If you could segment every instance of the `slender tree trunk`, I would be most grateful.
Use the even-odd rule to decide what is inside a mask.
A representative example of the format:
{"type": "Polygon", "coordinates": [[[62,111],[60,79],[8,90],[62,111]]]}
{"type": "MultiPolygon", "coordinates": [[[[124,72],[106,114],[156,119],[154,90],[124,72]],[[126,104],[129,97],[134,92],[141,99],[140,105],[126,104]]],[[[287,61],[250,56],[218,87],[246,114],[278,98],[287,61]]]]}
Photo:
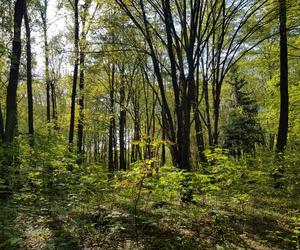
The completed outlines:
{"type": "Polygon", "coordinates": [[[120,111],[119,130],[119,139],[120,153],[119,158],[120,156],[119,162],[120,160],[120,169],[125,171],[126,169],[126,156],[125,150],[126,152],[125,137],[125,131],[126,119],[125,100],[125,81],[124,70],[124,66],[121,67],[123,67],[121,70],[121,75],[120,98],[120,111]]]}
{"type": "Polygon", "coordinates": [[[277,137],[276,152],[283,153],[285,149],[287,144],[288,124],[289,103],[288,84],[288,55],[287,40],[286,17],[286,0],[278,0],[279,4],[279,8],[280,30],[280,115],[278,131],[277,137]]]}
{"type": "MultiPolygon", "coordinates": [[[[83,148],[82,150],[83,144],[84,116],[84,95],[85,67],[85,55],[83,51],[80,51],[80,70],[79,89],[79,102],[78,100],[79,108],[79,112],[78,127],[77,146],[78,154],[80,159],[84,158],[83,157],[83,148]]],[[[82,33],[82,41],[84,44],[85,40],[84,36],[84,30],[82,33]]],[[[85,23],[83,20],[83,24],[85,23]]],[[[79,161],[82,162],[82,160],[79,161]]]]}
{"type": "Polygon", "coordinates": [[[30,27],[27,9],[26,2],[25,4],[24,19],[25,23],[26,35],[26,40],[27,60],[27,92],[28,112],[28,131],[31,138],[30,139],[30,145],[33,146],[34,123],[33,122],[33,105],[32,84],[32,63],[31,42],[31,36],[30,27]]]}
{"type": "Polygon", "coordinates": [[[56,89],[55,82],[53,79],[50,83],[51,93],[52,110],[52,117],[54,124],[54,129],[57,130],[58,130],[58,114],[57,110],[56,93],[56,89]]]}
{"type": "Polygon", "coordinates": [[[280,35],[280,115],[278,131],[277,135],[276,152],[278,168],[274,175],[275,182],[274,187],[277,188],[282,188],[282,183],[281,178],[283,177],[284,171],[284,167],[285,163],[283,154],[286,148],[287,143],[288,127],[289,104],[288,81],[288,55],[287,40],[286,17],[286,0],[278,0],[279,6],[279,13],[280,35]]]}
{"type": "Polygon", "coordinates": [[[161,126],[162,124],[161,128],[162,126],[162,142],[163,140],[161,155],[161,166],[164,166],[166,163],[166,152],[165,139],[166,141],[165,130],[166,129],[165,126],[163,117],[164,117],[162,114],[162,119],[161,124],[162,122],[161,126]]]}
{"type": "Polygon", "coordinates": [[[206,163],[207,161],[207,160],[204,154],[204,149],[205,151],[204,145],[203,130],[201,121],[200,112],[198,108],[195,108],[194,110],[195,128],[196,133],[197,151],[198,151],[197,154],[200,162],[202,163],[206,163]]]}
{"type": "Polygon", "coordinates": [[[48,2],[46,1],[44,1],[44,8],[41,12],[41,17],[43,26],[44,44],[45,67],[45,71],[46,91],[46,115],[47,123],[49,124],[51,121],[51,109],[50,104],[51,106],[50,93],[50,87],[51,83],[50,82],[49,63],[49,49],[47,31],[47,14],[48,2]]]}
{"type": "Polygon", "coordinates": [[[114,118],[113,123],[113,144],[114,160],[114,170],[117,171],[118,171],[119,167],[117,166],[119,166],[118,153],[117,141],[118,141],[117,135],[116,122],[114,118]]]}
{"type": "Polygon", "coordinates": [[[75,58],[73,76],[72,87],[71,104],[71,108],[70,112],[71,116],[70,118],[69,137],[69,150],[72,151],[73,144],[74,138],[75,117],[75,109],[76,101],[77,87],[78,69],[78,65],[79,57],[78,59],[79,49],[79,21],[78,4],[79,0],[74,0],[74,20],[75,18],[74,25],[74,42],[75,58]]]}
{"type": "Polygon", "coordinates": [[[208,86],[208,82],[206,78],[204,78],[203,81],[203,89],[204,93],[205,105],[206,118],[208,134],[208,142],[209,146],[212,146],[213,144],[212,130],[211,125],[210,111],[209,98],[208,86]]]}
{"type": "Polygon", "coordinates": [[[25,6],[25,0],[18,0],[15,2],[14,13],[14,31],[12,51],[11,59],[11,63],[9,77],[9,82],[7,87],[6,110],[5,138],[6,143],[11,143],[15,137],[17,126],[17,89],[19,77],[19,71],[21,52],[21,29],[25,6]]]}
{"type": "Polygon", "coordinates": [[[79,102],[78,100],[79,107],[79,111],[78,128],[77,145],[78,155],[81,160],[80,159],[80,163],[82,162],[83,154],[83,144],[84,116],[84,86],[85,68],[84,70],[85,64],[85,57],[84,52],[81,51],[80,54],[80,70],[79,89],[79,102]]]}
{"type": "Polygon", "coordinates": [[[219,115],[220,103],[220,99],[218,96],[217,99],[214,100],[214,124],[213,141],[213,145],[216,146],[217,146],[219,141],[218,142],[219,136],[219,115]]]}
{"type": "Polygon", "coordinates": [[[114,147],[115,135],[114,130],[115,126],[114,111],[114,92],[115,72],[115,65],[112,66],[111,76],[109,80],[110,92],[110,113],[109,132],[109,137],[108,156],[108,169],[110,173],[113,173],[114,169],[115,171],[114,152],[114,147]]]}
{"type": "Polygon", "coordinates": [[[82,163],[84,155],[83,145],[84,123],[84,93],[85,71],[85,60],[86,38],[86,32],[87,34],[86,25],[86,19],[88,15],[89,5],[90,5],[90,1],[85,1],[85,4],[83,5],[84,11],[83,9],[82,22],[82,29],[81,34],[79,64],[80,64],[80,68],[79,89],[79,102],[78,100],[79,108],[78,130],[77,143],[77,149],[79,156],[79,162],[82,163]]]}
{"type": "MultiPolygon", "coordinates": [[[[139,100],[138,93],[134,93],[133,96],[134,117],[134,135],[133,140],[136,142],[140,141],[140,129],[141,131],[140,124],[140,105],[139,100]]],[[[140,155],[140,149],[139,145],[134,144],[132,145],[131,156],[131,161],[132,163],[135,162],[141,158],[140,155]]]]}

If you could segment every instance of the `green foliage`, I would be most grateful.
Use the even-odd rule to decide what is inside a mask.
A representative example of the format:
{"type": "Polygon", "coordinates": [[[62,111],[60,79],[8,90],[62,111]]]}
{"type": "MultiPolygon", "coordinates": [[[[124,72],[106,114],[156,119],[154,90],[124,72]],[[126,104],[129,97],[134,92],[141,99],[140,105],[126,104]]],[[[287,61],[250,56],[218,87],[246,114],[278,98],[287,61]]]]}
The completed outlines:
{"type": "Polygon", "coordinates": [[[300,249],[300,218],[296,217],[293,217],[292,220],[294,225],[293,234],[293,242],[295,243],[296,247],[297,250],[300,249]]]}
{"type": "Polygon", "coordinates": [[[229,149],[229,154],[240,157],[239,156],[244,153],[247,154],[253,153],[255,149],[255,144],[263,144],[264,142],[262,129],[257,121],[256,116],[258,111],[257,109],[257,105],[254,99],[251,98],[249,94],[243,91],[244,88],[247,83],[243,78],[239,78],[237,74],[238,74],[237,69],[232,70],[233,75],[231,84],[233,89],[233,99],[231,111],[229,115],[229,120],[228,124],[224,128],[224,147],[229,149]]]}

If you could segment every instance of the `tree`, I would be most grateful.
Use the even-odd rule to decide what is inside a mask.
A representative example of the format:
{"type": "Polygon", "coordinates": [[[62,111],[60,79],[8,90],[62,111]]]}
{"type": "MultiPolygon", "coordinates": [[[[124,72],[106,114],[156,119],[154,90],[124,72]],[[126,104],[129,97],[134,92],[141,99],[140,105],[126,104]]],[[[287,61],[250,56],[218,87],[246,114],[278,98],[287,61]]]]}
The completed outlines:
{"type": "Polygon", "coordinates": [[[229,119],[228,123],[224,128],[224,147],[228,149],[230,154],[236,157],[239,157],[243,154],[247,155],[255,153],[255,144],[264,144],[263,134],[260,126],[256,120],[257,118],[257,105],[254,99],[250,97],[249,93],[245,92],[244,88],[246,87],[247,83],[244,79],[239,77],[238,74],[237,68],[233,68],[231,74],[232,74],[231,81],[233,97],[233,100],[231,108],[232,109],[229,115],[229,119]]]}
{"type": "Polygon", "coordinates": [[[16,0],[14,7],[14,30],[12,52],[11,59],[11,63],[9,77],[9,82],[7,87],[6,108],[6,113],[5,136],[5,140],[7,143],[11,143],[15,137],[17,126],[17,91],[19,76],[19,72],[21,53],[21,34],[22,22],[24,14],[25,8],[25,0],[16,0]]]}
{"type": "Polygon", "coordinates": [[[44,0],[44,1],[41,5],[40,9],[40,13],[42,21],[42,25],[44,41],[44,47],[45,67],[45,71],[46,91],[46,112],[47,122],[49,126],[49,124],[51,120],[51,106],[50,91],[51,79],[50,81],[49,62],[49,48],[48,39],[47,28],[48,30],[47,20],[48,0],[44,0]]]}
{"type": "Polygon", "coordinates": [[[25,23],[26,35],[26,42],[27,62],[27,92],[28,112],[28,131],[31,138],[30,137],[30,141],[31,147],[33,144],[34,125],[33,114],[33,104],[32,83],[32,63],[31,42],[31,38],[30,25],[28,15],[27,4],[25,3],[24,19],[25,23]]]}
{"type": "Polygon", "coordinates": [[[119,142],[120,150],[119,159],[120,169],[125,171],[126,169],[126,153],[125,136],[126,116],[126,110],[125,97],[126,99],[125,92],[125,66],[120,64],[119,68],[121,80],[120,78],[120,86],[119,90],[120,100],[120,110],[119,129],[119,142]]]}
{"type": "Polygon", "coordinates": [[[79,2],[78,0],[74,0],[73,8],[74,10],[74,46],[75,56],[72,85],[71,104],[70,116],[69,137],[69,150],[72,151],[74,137],[75,119],[75,115],[77,88],[78,69],[79,61],[79,10],[78,8],[79,2]]]}
{"type": "Polygon", "coordinates": [[[286,16],[286,0],[278,0],[279,6],[279,13],[280,35],[280,115],[278,131],[277,138],[276,151],[279,153],[283,153],[286,147],[287,143],[288,126],[289,106],[288,80],[288,56],[287,39],[286,16]]]}
{"type": "Polygon", "coordinates": [[[83,9],[81,17],[82,24],[82,28],[80,42],[80,46],[79,63],[80,67],[79,88],[79,102],[78,100],[79,108],[78,130],[77,141],[77,148],[79,159],[79,163],[82,163],[83,159],[84,150],[83,149],[84,117],[84,92],[85,70],[85,57],[86,41],[86,37],[88,30],[86,29],[86,25],[89,8],[91,1],[87,0],[83,6],[83,9]]]}

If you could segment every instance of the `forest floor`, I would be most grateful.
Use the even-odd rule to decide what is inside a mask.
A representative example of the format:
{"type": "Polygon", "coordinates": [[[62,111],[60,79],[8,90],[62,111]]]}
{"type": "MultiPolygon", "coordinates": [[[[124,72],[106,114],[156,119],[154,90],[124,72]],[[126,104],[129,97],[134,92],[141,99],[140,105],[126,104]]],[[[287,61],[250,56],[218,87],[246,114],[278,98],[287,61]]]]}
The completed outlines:
{"type": "Polygon", "coordinates": [[[83,195],[63,185],[48,192],[38,191],[32,189],[15,196],[0,205],[2,225],[0,240],[0,249],[64,249],[68,250],[85,249],[223,249],[299,249],[299,236],[294,216],[299,218],[300,200],[292,199],[281,194],[260,195],[246,194],[238,199],[233,199],[228,192],[217,191],[214,195],[208,194],[196,195],[194,204],[158,202],[150,198],[137,205],[136,199],[121,196],[112,189],[101,192],[92,191],[83,195]]]}

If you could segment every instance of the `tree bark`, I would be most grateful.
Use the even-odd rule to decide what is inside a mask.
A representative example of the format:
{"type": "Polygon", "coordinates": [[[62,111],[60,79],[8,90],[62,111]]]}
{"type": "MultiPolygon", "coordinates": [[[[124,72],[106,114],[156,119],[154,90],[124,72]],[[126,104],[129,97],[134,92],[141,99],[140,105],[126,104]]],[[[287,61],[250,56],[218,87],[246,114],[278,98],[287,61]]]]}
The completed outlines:
{"type": "Polygon", "coordinates": [[[41,12],[41,16],[43,28],[44,42],[44,46],[45,66],[45,71],[46,91],[46,117],[48,125],[51,121],[51,113],[50,87],[51,83],[50,82],[49,63],[49,49],[47,31],[47,15],[48,1],[46,0],[44,0],[44,4],[43,9],[41,12]]]}
{"type": "Polygon", "coordinates": [[[120,169],[125,171],[126,169],[126,154],[125,135],[126,116],[125,101],[125,83],[124,66],[120,66],[122,67],[121,72],[121,78],[120,85],[121,83],[120,90],[120,111],[119,130],[119,140],[120,152],[119,159],[120,169]]]}
{"type": "Polygon", "coordinates": [[[11,59],[11,63],[9,77],[9,82],[7,87],[6,110],[5,138],[6,143],[11,143],[15,137],[17,126],[17,89],[19,77],[19,72],[21,52],[21,29],[25,6],[25,0],[18,0],[15,2],[14,13],[14,31],[12,51],[11,59]]]}
{"type": "Polygon", "coordinates": [[[288,84],[288,55],[287,40],[286,17],[286,0],[278,0],[279,4],[279,11],[280,33],[280,115],[278,131],[277,138],[276,151],[279,153],[283,153],[285,149],[287,144],[288,124],[289,103],[288,84]]]}
{"type": "Polygon", "coordinates": [[[72,151],[74,138],[75,117],[76,96],[77,92],[77,87],[78,69],[78,65],[79,57],[78,59],[79,49],[79,21],[78,4],[79,0],[74,0],[74,42],[75,58],[73,76],[72,86],[71,105],[70,116],[69,139],[69,150],[72,151]]]}
{"type": "Polygon", "coordinates": [[[30,145],[33,146],[34,123],[33,118],[33,104],[32,83],[32,63],[31,42],[31,35],[28,14],[26,3],[25,4],[24,17],[26,33],[26,37],[27,67],[27,93],[28,113],[28,130],[30,138],[30,145]]]}
{"type": "Polygon", "coordinates": [[[109,173],[113,173],[115,169],[114,152],[115,131],[114,130],[115,126],[114,111],[114,91],[115,71],[115,65],[113,65],[112,68],[111,73],[111,77],[109,77],[110,98],[110,112],[109,131],[109,136],[108,155],[108,169],[109,173]]]}
{"type": "Polygon", "coordinates": [[[85,70],[85,53],[84,51],[86,47],[86,19],[88,12],[89,4],[85,2],[82,18],[82,29],[81,34],[79,63],[80,67],[79,88],[79,102],[78,100],[79,108],[78,130],[77,139],[77,148],[79,160],[79,163],[82,163],[84,155],[83,146],[84,121],[84,92],[85,70]]]}
{"type": "MultiPolygon", "coordinates": [[[[136,142],[140,141],[140,134],[141,130],[140,119],[140,101],[138,95],[138,93],[134,93],[132,97],[133,106],[134,112],[134,135],[133,140],[136,142]]],[[[131,163],[135,162],[141,158],[140,153],[140,148],[138,144],[134,144],[132,145],[131,156],[131,163]]]]}
{"type": "Polygon", "coordinates": [[[52,110],[52,117],[54,124],[54,129],[57,130],[58,130],[59,126],[58,128],[58,114],[57,109],[56,94],[56,90],[55,81],[54,79],[50,81],[51,94],[52,110]]]}
{"type": "Polygon", "coordinates": [[[210,109],[209,98],[208,86],[208,82],[206,78],[207,77],[204,77],[203,82],[203,87],[205,103],[206,121],[207,125],[208,135],[208,142],[209,146],[213,146],[212,128],[211,127],[210,109]]]}

